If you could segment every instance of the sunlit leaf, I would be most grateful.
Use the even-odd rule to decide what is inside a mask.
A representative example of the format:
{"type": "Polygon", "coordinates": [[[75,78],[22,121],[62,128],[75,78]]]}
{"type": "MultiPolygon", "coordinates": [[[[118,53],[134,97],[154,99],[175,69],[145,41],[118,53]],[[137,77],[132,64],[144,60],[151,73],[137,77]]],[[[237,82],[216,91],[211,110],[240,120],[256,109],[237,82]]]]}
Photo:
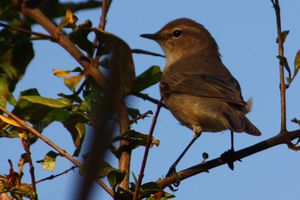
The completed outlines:
{"type": "Polygon", "coordinates": [[[65,78],[64,81],[65,85],[72,91],[74,92],[80,82],[84,76],[85,75],[75,75],[77,76],[68,77],[70,78],[65,78]]]}
{"type": "Polygon", "coordinates": [[[50,107],[55,108],[64,108],[70,106],[69,104],[66,104],[54,99],[50,98],[43,97],[39,96],[22,96],[21,99],[24,100],[25,100],[31,103],[39,104],[50,107]]]}
{"type": "Polygon", "coordinates": [[[0,115],[0,120],[8,124],[18,127],[22,127],[19,123],[14,120],[3,115],[0,115]]]}
{"type": "Polygon", "coordinates": [[[59,77],[64,78],[70,75],[71,73],[71,71],[67,70],[58,69],[54,69],[53,72],[55,76],[59,77]]]}
{"type": "Polygon", "coordinates": [[[55,169],[56,163],[55,164],[56,158],[59,154],[53,151],[49,151],[44,157],[44,159],[42,160],[37,161],[37,163],[41,163],[43,168],[47,170],[53,171],[55,169]]]}

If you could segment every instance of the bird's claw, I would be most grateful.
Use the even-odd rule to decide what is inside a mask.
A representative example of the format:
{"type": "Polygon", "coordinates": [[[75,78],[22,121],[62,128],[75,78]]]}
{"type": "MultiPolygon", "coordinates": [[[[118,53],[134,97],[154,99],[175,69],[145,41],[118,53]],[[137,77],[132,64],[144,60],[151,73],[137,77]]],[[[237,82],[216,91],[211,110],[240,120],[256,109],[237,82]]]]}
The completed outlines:
{"type": "MultiPolygon", "coordinates": [[[[227,160],[228,160],[227,163],[228,167],[232,170],[234,170],[234,162],[237,160],[233,157],[235,156],[234,153],[235,153],[234,149],[230,148],[232,149],[228,149],[230,150],[223,152],[225,153],[221,154],[221,158],[227,160]]],[[[238,161],[241,161],[239,158],[238,161]]]]}
{"type": "Polygon", "coordinates": [[[169,169],[169,170],[166,175],[166,177],[168,177],[175,176],[176,180],[176,181],[168,186],[171,191],[177,191],[178,189],[179,184],[180,186],[180,179],[176,171],[176,167],[172,165],[169,169]]]}

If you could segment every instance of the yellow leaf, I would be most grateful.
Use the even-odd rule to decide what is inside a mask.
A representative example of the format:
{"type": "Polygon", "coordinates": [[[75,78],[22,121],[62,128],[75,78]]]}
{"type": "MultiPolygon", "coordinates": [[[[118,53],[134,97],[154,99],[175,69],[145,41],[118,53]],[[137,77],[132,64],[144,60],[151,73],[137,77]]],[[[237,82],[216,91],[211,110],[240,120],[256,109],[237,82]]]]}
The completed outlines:
{"type": "Polygon", "coordinates": [[[69,71],[58,69],[54,69],[53,72],[55,76],[63,78],[69,76],[71,73],[71,71],[69,71]]]}
{"type": "Polygon", "coordinates": [[[1,120],[6,123],[10,125],[11,125],[22,128],[22,127],[19,123],[14,120],[7,117],[3,115],[0,115],[0,120],[1,120]]]}
{"type": "Polygon", "coordinates": [[[73,76],[69,78],[65,78],[64,81],[65,85],[72,91],[74,91],[76,88],[78,84],[79,84],[83,77],[83,75],[75,75],[77,76],[73,76]]]}
{"type": "Polygon", "coordinates": [[[78,19],[69,8],[66,12],[66,13],[65,17],[67,21],[70,25],[74,25],[77,21],[78,19]]]}

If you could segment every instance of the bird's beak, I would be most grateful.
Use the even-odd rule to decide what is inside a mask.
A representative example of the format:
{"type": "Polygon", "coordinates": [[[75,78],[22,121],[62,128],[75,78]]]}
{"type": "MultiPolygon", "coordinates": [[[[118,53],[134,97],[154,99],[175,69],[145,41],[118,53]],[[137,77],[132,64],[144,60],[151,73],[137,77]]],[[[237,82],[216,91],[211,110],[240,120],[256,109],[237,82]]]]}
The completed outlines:
{"type": "Polygon", "coordinates": [[[161,35],[160,35],[156,33],[154,34],[141,34],[140,36],[144,38],[150,39],[156,41],[162,39],[161,35]]]}

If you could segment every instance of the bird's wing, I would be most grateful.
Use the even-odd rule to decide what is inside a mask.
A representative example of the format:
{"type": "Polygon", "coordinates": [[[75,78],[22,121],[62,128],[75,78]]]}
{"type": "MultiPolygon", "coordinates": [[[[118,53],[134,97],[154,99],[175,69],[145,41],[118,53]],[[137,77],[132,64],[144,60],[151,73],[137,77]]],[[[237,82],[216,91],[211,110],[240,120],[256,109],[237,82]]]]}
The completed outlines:
{"type": "Polygon", "coordinates": [[[172,74],[174,75],[169,74],[169,76],[161,81],[161,89],[163,93],[178,93],[211,98],[218,98],[222,99],[227,102],[240,105],[244,105],[246,104],[243,99],[241,94],[241,90],[239,84],[232,76],[228,77],[217,76],[208,74],[185,74],[184,72],[179,74],[172,74]]]}

